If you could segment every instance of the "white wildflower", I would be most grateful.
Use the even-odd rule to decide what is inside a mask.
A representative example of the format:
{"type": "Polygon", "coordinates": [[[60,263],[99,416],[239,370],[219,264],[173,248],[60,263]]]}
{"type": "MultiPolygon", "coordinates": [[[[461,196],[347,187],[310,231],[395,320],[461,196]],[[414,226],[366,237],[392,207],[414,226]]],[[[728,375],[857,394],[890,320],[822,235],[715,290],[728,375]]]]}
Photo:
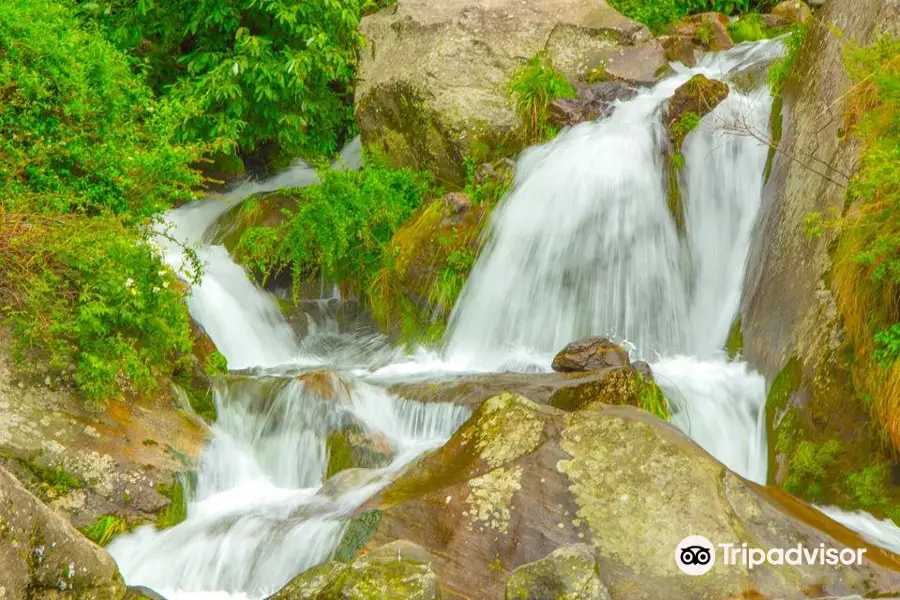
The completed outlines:
{"type": "Polygon", "coordinates": [[[125,285],[126,289],[130,289],[133,287],[134,283],[133,279],[131,278],[127,278],[125,282],[125,285]]]}

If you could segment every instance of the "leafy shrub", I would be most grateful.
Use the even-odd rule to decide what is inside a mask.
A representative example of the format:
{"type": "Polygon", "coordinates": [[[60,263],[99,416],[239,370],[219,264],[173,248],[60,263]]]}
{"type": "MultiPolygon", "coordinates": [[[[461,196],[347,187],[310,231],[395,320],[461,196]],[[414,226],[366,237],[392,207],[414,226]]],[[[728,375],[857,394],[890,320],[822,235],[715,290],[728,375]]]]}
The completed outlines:
{"type": "Polygon", "coordinates": [[[47,363],[65,377],[73,371],[74,384],[91,400],[102,401],[122,391],[145,392],[157,389],[159,379],[171,376],[183,364],[183,357],[191,351],[190,324],[181,291],[172,272],[164,266],[148,238],[137,229],[125,227],[116,217],[86,217],[49,218],[31,217],[14,225],[8,217],[0,231],[0,262],[21,268],[8,273],[11,284],[2,295],[10,301],[8,316],[16,336],[15,355],[25,364],[47,363]]]}
{"type": "Polygon", "coordinates": [[[101,0],[85,5],[105,27],[115,44],[141,57],[157,91],[170,90],[173,97],[199,107],[200,113],[185,121],[182,132],[185,140],[199,139],[212,142],[220,149],[229,150],[236,145],[245,153],[260,152],[273,145],[289,155],[333,154],[353,127],[352,86],[361,38],[357,31],[363,5],[372,10],[385,3],[356,0],[268,0],[218,0],[209,3],[192,0],[101,0]]]}
{"type": "Polygon", "coordinates": [[[93,30],[80,24],[69,4],[52,0],[0,0],[0,208],[10,211],[77,212],[93,214],[106,210],[143,217],[170,205],[174,201],[189,199],[200,177],[186,165],[198,157],[200,150],[197,146],[169,144],[176,123],[189,111],[189,107],[156,102],[148,86],[132,74],[127,59],[93,30]]]}
{"type": "Polygon", "coordinates": [[[759,13],[748,13],[730,23],[727,28],[730,35],[735,43],[752,42],[773,38],[782,33],[787,29],[783,27],[773,28],[767,26],[759,13]]]}
{"type": "Polygon", "coordinates": [[[785,484],[785,488],[790,492],[814,499],[820,496],[823,490],[824,479],[832,468],[841,452],[841,444],[836,440],[832,439],[819,444],[804,440],[798,445],[790,463],[790,474],[785,484]]]}
{"type": "Polygon", "coordinates": [[[575,98],[575,91],[563,75],[555,70],[549,57],[545,54],[538,53],[514,71],[509,86],[509,92],[514,102],[516,112],[525,129],[526,143],[534,143],[548,140],[556,134],[556,128],[548,122],[548,112],[551,101],[557,98],[575,98]]]}
{"type": "Polygon", "coordinates": [[[360,294],[366,291],[383,263],[385,248],[400,225],[433,191],[433,182],[429,175],[406,169],[395,170],[382,166],[378,161],[370,160],[360,171],[328,170],[321,172],[321,184],[295,191],[298,204],[296,210],[285,210],[285,220],[276,227],[249,227],[241,237],[236,250],[239,258],[263,273],[265,279],[286,269],[293,275],[295,299],[303,281],[320,275],[331,281],[342,282],[360,294]]]}

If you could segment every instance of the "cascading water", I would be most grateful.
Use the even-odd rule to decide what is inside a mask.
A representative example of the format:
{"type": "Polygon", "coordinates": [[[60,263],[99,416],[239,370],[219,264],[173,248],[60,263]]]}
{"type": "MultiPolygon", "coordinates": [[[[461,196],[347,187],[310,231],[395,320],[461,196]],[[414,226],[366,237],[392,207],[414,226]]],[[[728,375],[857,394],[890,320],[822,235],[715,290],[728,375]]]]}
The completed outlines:
{"type": "MultiPolygon", "coordinates": [[[[193,285],[189,309],[234,368],[340,366],[356,369],[330,377],[329,394],[302,377],[283,375],[232,381],[216,390],[218,416],[191,492],[186,521],[162,533],[148,526],[116,539],[109,548],[129,584],[151,586],[171,600],[260,599],[277,590],[294,575],[330,557],[347,526],[348,516],[419,454],[444,442],[469,414],[465,408],[439,404],[422,405],[394,397],[376,385],[380,378],[405,379],[450,371],[548,370],[552,354],[576,338],[605,333],[627,342],[635,355],[652,360],[655,376],[674,409],[673,422],[732,470],[760,483],[766,480],[765,381],[744,363],[725,360],[720,351],[738,305],[745,258],[760,198],[767,148],[746,132],[766,130],[771,99],[764,86],[749,92],[736,90],[687,137],[682,150],[685,164],[679,177],[684,206],[684,232],[677,231],[667,204],[663,150],[666,140],[660,112],[677,87],[699,72],[718,80],[772,60],[783,50],[778,42],[761,42],[706,56],[695,70],[677,66],[675,75],[619,106],[609,118],[563,131],[554,142],[527,150],[519,160],[514,190],[494,212],[489,241],[453,314],[449,338],[443,356],[421,351],[403,361],[373,338],[347,337],[312,315],[328,315],[329,298],[308,313],[307,336],[298,342],[273,298],[255,286],[223,248],[215,244],[218,217],[252,193],[315,183],[315,174],[302,164],[263,184],[246,184],[229,194],[181,208],[169,214],[169,237],[159,237],[171,267],[185,272],[186,251],[170,237],[193,247],[207,267],[202,281],[193,285]],[[390,464],[341,485],[325,480],[328,435],[349,423],[389,442],[393,457],[390,464]]],[[[866,517],[822,509],[886,545],[896,544],[896,533],[866,517]]],[[[358,144],[344,155],[344,166],[358,165],[358,144]]]]}
{"type": "Polygon", "coordinates": [[[664,149],[667,142],[662,116],[665,103],[678,87],[698,73],[717,79],[777,58],[782,50],[779,41],[739,46],[728,52],[707,55],[696,69],[678,68],[678,73],[620,106],[605,120],[575,126],[547,144],[527,150],[517,166],[515,189],[494,212],[488,243],[453,314],[447,351],[452,362],[506,366],[512,349],[546,358],[569,342],[588,335],[604,334],[628,342],[642,359],[658,359],[653,370],[676,411],[674,422],[734,471],[762,483],[766,476],[766,447],[761,413],[765,394],[764,380],[745,366],[718,357],[739,304],[742,276],[753,226],[761,198],[767,146],[745,132],[766,131],[772,99],[764,84],[749,93],[735,89],[684,141],[680,187],[684,209],[684,232],[678,232],[667,199],[664,149]]]}

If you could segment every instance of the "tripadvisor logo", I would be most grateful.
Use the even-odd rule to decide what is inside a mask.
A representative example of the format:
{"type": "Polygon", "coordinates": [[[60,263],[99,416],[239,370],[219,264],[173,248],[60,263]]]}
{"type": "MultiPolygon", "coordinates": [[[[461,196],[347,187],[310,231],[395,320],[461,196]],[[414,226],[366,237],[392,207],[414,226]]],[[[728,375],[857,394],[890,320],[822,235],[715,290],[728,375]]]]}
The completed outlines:
{"type": "Polygon", "coordinates": [[[675,553],[676,563],[681,570],[688,575],[697,576],[707,573],[715,565],[715,549],[712,543],[705,537],[696,535],[692,535],[683,539],[676,548],[675,553]]]}
{"type": "MultiPolygon", "coordinates": [[[[741,565],[751,570],[759,565],[826,565],[831,566],[861,564],[866,549],[839,548],[827,547],[822,542],[816,547],[807,548],[800,544],[790,548],[772,548],[767,551],[760,548],[748,547],[747,542],[740,545],[729,543],[723,544],[718,545],[723,566],[741,565]]],[[[675,549],[676,564],[682,572],[694,576],[702,575],[711,570],[716,561],[716,546],[703,536],[691,535],[682,540],[675,549]]]]}

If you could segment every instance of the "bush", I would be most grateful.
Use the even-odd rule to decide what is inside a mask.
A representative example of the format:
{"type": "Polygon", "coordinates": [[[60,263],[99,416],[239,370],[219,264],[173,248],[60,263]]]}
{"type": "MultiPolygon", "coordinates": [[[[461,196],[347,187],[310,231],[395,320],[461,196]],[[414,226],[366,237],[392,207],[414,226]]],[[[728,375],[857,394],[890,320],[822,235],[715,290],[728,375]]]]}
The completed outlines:
{"type": "Polygon", "coordinates": [[[321,172],[321,184],[294,191],[298,205],[296,210],[285,210],[285,220],[276,227],[256,226],[246,230],[239,241],[236,251],[239,258],[262,273],[265,279],[286,269],[292,274],[295,300],[303,280],[321,276],[330,281],[342,282],[361,295],[367,291],[385,259],[385,248],[402,222],[434,192],[430,175],[406,169],[395,170],[384,167],[378,161],[369,161],[361,171],[329,170],[321,172]]]}
{"type": "Polygon", "coordinates": [[[169,144],[175,125],[187,109],[155,101],[148,86],[132,73],[125,57],[89,27],[83,27],[67,3],[49,0],[0,0],[0,210],[16,211],[100,213],[106,210],[143,217],[191,196],[191,188],[201,180],[187,165],[202,151],[195,146],[169,144]]]}
{"type": "MultiPolygon", "coordinates": [[[[102,0],[83,5],[104,25],[112,40],[120,47],[140,57],[157,91],[170,91],[175,99],[199,106],[201,113],[183,122],[183,139],[211,141],[221,150],[231,150],[235,145],[244,153],[264,151],[270,145],[289,155],[311,156],[334,153],[353,128],[352,85],[361,38],[357,32],[363,0],[269,0],[218,0],[213,3],[190,0],[102,0]]],[[[383,2],[365,2],[367,8],[377,8],[383,2]]]]}
{"type": "Polygon", "coordinates": [[[157,389],[160,379],[170,377],[179,367],[186,366],[182,358],[191,351],[190,320],[173,273],[165,267],[147,237],[112,217],[31,217],[14,224],[9,217],[4,220],[0,240],[0,262],[17,268],[6,273],[9,287],[0,291],[10,304],[7,315],[16,337],[15,356],[25,365],[49,364],[50,368],[72,378],[89,399],[100,402],[122,391],[147,392],[157,389]]]}

